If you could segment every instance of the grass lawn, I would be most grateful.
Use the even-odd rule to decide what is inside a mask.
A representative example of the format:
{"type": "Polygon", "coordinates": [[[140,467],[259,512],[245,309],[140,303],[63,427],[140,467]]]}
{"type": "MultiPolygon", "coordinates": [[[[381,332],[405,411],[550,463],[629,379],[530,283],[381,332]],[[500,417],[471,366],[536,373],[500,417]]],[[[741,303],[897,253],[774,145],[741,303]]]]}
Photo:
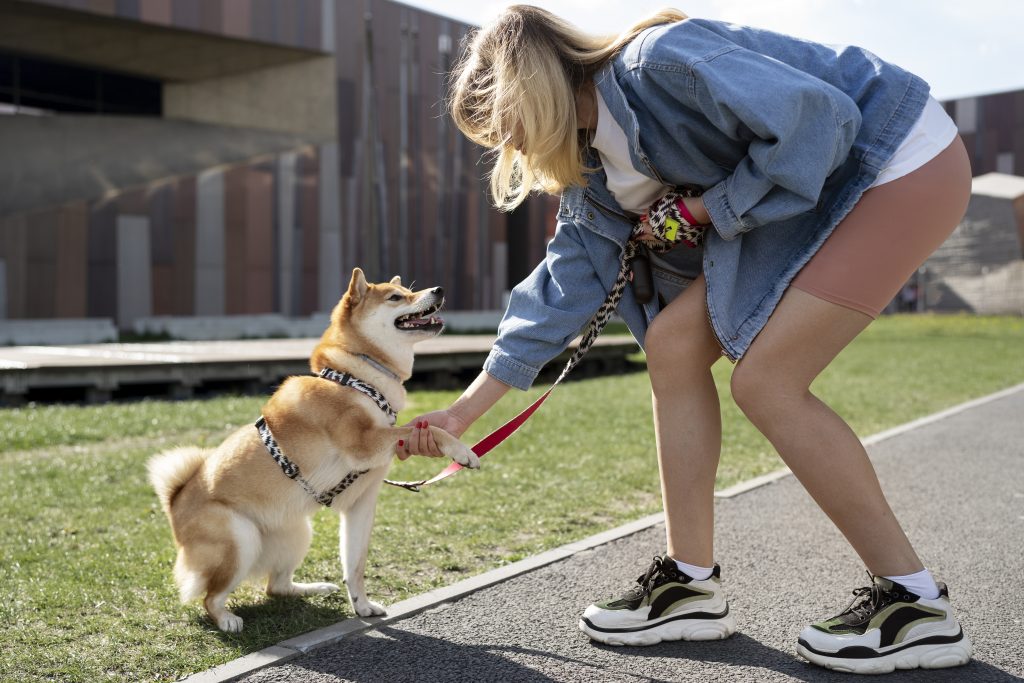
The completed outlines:
{"type": "MultiPolygon", "coordinates": [[[[210,625],[199,604],[179,605],[171,578],[174,550],[166,521],[145,478],[145,462],[152,453],[179,444],[217,444],[229,430],[256,419],[263,401],[259,396],[181,402],[146,401],[102,406],[37,406],[0,410],[0,661],[0,681],[174,680],[352,615],[342,594],[300,599],[269,599],[252,586],[237,590],[228,605],[246,620],[242,634],[224,635],[210,625]]],[[[648,384],[645,372],[568,383],[559,390],[517,435],[486,457],[480,472],[465,472],[418,495],[385,486],[379,505],[367,574],[370,597],[386,605],[657,511],[660,507],[648,384]]],[[[880,319],[849,347],[815,384],[815,390],[864,436],[1024,381],[1024,320],[1017,318],[898,316],[880,319]]],[[[731,365],[722,360],[714,369],[723,398],[724,450],[717,482],[719,489],[782,466],[776,455],[728,399],[731,365]]],[[[313,547],[296,580],[341,582],[336,546],[337,517],[323,511],[316,516],[313,547]]],[[[511,394],[465,436],[471,444],[533,400],[544,387],[511,394]]],[[[400,420],[449,404],[459,392],[415,392],[400,420]]],[[[392,478],[416,478],[437,472],[441,462],[415,459],[392,468],[392,478]]]]}

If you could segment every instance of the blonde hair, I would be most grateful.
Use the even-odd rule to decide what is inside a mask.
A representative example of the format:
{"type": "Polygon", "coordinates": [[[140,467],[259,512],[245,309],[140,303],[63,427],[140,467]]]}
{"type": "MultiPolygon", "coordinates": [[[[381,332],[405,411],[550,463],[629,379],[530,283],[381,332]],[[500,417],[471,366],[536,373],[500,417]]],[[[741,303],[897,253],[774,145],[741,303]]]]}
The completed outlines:
{"type": "Polygon", "coordinates": [[[449,109],[458,128],[474,142],[490,149],[496,160],[489,176],[492,198],[499,209],[510,210],[522,203],[533,189],[555,194],[570,186],[585,184],[584,143],[579,138],[575,96],[585,83],[624,46],[649,27],[680,21],[687,18],[681,11],[666,9],[646,18],[618,36],[592,36],[545,10],[525,4],[508,7],[492,24],[471,34],[452,75],[449,109]],[[522,153],[514,148],[513,140],[522,143],[522,153]]]}

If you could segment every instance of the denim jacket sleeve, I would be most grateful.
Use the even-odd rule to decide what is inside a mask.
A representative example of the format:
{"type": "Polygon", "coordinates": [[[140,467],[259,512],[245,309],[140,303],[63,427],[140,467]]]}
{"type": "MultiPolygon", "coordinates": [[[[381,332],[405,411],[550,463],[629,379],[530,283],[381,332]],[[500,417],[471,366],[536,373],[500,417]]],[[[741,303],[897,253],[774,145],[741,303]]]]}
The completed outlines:
{"type": "MultiPolygon", "coordinates": [[[[860,125],[860,112],[855,102],[838,88],[784,63],[735,44],[728,43],[697,58],[681,56],[672,69],[658,63],[644,64],[645,74],[686,109],[700,112],[715,129],[732,139],[748,141],[747,153],[725,179],[704,191],[703,200],[717,232],[727,241],[757,226],[787,219],[815,208],[827,176],[840,166],[851,150],[860,125]],[[680,70],[680,61],[689,68],[680,70]]],[[[673,52],[670,42],[659,41],[657,53],[673,52]]]]}
{"type": "Polygon", "coordinates": [[[548,245],[546,257],[531,274],[513,289],[507,309],[499,326],[497,340],[484,365],[484,370],[493,377],[511,386],[524,390],[530,387],[542,367],[565,349],[589,321],[608,294],[596,273],[591,257],[580,236],[581,228],[569,221],[560,221],[555,236],[548,245]]]}

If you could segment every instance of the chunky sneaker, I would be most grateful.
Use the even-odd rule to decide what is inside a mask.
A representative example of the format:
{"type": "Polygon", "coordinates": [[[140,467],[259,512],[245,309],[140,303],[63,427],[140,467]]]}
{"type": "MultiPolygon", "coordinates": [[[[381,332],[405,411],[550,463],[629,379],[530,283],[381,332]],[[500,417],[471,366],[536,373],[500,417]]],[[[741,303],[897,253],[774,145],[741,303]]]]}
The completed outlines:
{"type": "Polygon", "coordinates": [[[674,561],[668,557],[656,557],[647,572],[637,579],[637,583],[620,598],[588,606],[579,623],[580,629],[594,640],[611,645],[652,645],[663,641],[686,640],[714,640],[726,638],[735,631],[735,622],[721,588],[720,569],[716,563],[711,577],[706,580],[695,580],[679,570],[674,561]]]}
{"type": "Polygon", "coordinates": [[[802,631],[798,640],[797,653],[811,662],[838,671],[868,674],[890,673],[895,669],[924,668],[928,669],[958,666],[967,663],[972,653],[971,643],[953,614],[945,584],[939,583],[940,596],[935,599],[926,599],[912,593],[900,584],[878,576],[872,576],[872,585],[854,590],[855,599],[847,609],[833,618],[811,625],[802,631]]]}

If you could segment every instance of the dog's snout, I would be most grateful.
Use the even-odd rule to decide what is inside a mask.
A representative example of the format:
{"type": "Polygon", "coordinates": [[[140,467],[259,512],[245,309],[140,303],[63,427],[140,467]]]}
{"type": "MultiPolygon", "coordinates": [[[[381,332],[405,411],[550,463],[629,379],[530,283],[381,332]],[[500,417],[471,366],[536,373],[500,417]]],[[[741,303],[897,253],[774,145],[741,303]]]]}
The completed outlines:
{"type": "Polygon", "coordinates": [[[444,295],[444,290],[443,288],[439,286],[440,287],[436,287],[431,290],[432,293],[439,297],[443,297],[444,295]]]}

